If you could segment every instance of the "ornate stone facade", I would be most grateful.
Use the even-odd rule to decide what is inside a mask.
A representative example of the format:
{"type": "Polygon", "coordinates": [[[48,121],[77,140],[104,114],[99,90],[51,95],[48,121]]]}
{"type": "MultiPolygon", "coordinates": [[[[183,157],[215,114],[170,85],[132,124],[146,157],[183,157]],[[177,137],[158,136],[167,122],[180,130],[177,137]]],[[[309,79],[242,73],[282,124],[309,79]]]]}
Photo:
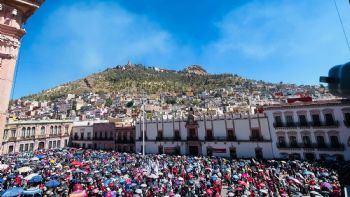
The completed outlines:
{"type": "MultiPolygon", "coordinates": [[[[26,21],[34,12],[45,0],[0,0],[0,132],[0,140],[3,139],[3,133],[6,120],[6,115],[11,92],[15,67],[18,55],[20,44],[20,40],[26,32],[22,26],[26,21]]],[[[0,153],[2,150],[0,147],[0,153]]]]}

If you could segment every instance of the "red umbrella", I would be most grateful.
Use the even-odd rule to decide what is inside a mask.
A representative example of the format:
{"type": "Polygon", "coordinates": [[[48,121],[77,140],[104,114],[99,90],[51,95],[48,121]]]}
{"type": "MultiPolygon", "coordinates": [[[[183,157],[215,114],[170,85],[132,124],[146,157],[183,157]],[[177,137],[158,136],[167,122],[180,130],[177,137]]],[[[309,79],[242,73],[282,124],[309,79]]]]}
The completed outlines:
{"type": "Polygon", "coordinates": [[[75,184],[73,187],[73,191],[76,191],[83,190],[83,188],[81,184],[75,184]]]}
{"type": "Polygon", "coordinates": [[[71,165],[77,166],[81,166],[83,164],[79,161],[78,161],[74,160],[76,161],[71,162],[71,165]]]}
{"type": "Polygon", "coordinates": [[[208,195],[212,195],[213,191],[211,189],[207,189],[206,192],[208,195]]]}

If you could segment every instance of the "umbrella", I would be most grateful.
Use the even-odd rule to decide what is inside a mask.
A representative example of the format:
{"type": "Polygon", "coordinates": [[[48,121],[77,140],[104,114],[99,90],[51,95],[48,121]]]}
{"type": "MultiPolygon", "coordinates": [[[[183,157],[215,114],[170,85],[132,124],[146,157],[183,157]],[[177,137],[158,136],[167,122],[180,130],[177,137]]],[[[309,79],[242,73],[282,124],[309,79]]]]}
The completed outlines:
{"type": "Polygon", "coordinates": [[[332,189],[332,187],[330,183],[326,182],[322,182],[320,185],[321,187],[329,189],[332,189]]]}
{"type": "Polygon", "coordinates": [[[45,185],[46,187],[51,188],[55,188],[59,186],[61,184],[56,180],[52,180],[48,181],[45,185]]]}
{"type": "Polygon", "coordinates": [[[20,173],[26,173],[32,171],[32,169],[30,167],[26,166],[24,167],[22,167],[16,170],[20,173]]]}
{"type": "Polygon", "coordinates": [[[70,194],[69,197],[88,197],[88,196],[85,191],[83,191],[79,190],[81,191],[76,191],[70,194]]]}
{"type": "Polygon", "coordinates": [[[313,172],[309,171],[304,171],[303,174],[306,175],[311,175],[315,176],[313,172]]]}
{"type": "Polygon", "coordinates": [[[137,189],[134,191],[138,194],[142,194],[142,190],[141,189],[137,189]]]}
{"type": "Polygon", "coordinates": [[[0,164],[0,170],[3,170],[8,168],[10,166],[6,164],[0,164]]]}
{"type": "Polygon", "coordinates": [[[40,159],[38,157],[34,157],[30,159],[33,161],[38,161],[40,159]]]}
{"type": "Polygon", "coordinates": [[[24,179],[28,181],[32,179],[34,177],[40,175],[36,173],[33,173],[29,175],[24,178],[24,179]]]}
{"type": "Polygon", "coordinates": [[[83,164],[79,161],[78,161],[74,160],[76,161],[71,162],[71,165],[77,166],[81,166],[83,164]]]}
{"type": "Polygon", "coordinates": [[[154,179],[158,179],[160,177],[154,174],[152,174],[148,177],[154,179]]]}
{"type": "Polygon", "coordinates": [[[22,194],[25,195],[31,195],[40,194],[41,195],[42,194],[42,190],[41,190],[38,188],[30,188],[28,189],[23,191],[22,194]]]}
{"type": "Polygon", "coordinates": [[[2,195],[2,197],[13,197],[21,195],[24,190],[22,189],[24,188],[18,187],[14,187],[12,188],[11,188],[5,191],[2,195]]]}
{"type": "Polygon", "coordinates": [[[37,155],[36,157],[40,159],[42,159],[46,157],[43,155],[37,155]]]}
{"type": "Polygon", "coordinates": [[[34,183],[38,183],[42,181],[43,180],[42,176],[38,175],[36,176],[34,176],[31,180],[30,178],[29,182],[34,183]]]}

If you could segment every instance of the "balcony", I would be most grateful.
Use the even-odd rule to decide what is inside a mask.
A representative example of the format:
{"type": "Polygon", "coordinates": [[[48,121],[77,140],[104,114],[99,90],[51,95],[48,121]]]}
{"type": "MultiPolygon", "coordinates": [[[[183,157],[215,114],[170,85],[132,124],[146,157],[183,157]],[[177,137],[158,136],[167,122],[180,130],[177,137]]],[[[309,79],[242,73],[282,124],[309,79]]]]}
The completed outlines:
{"type": "Polygon", "coordinates": [[[113,141],[113,137],[106,137],[108,138],[104,137],[96,137],[94,138],[93,139],[93,140],[100,141],[113,141]]]}
{"type": "Polygon", "coordinates": [[[350,119],[349,121],[345,120],[344,119],[344,124],[348,129],[350,126],[350,119]]]}
{"type": "Polygon", "coordinates": [[[267,141],[265,140],[264,140],[263,136],[250,136],[249,140],[250,138],[250,141],[267,141]]]}
{"type": "Polygon", "coordinates": [[[311,122],[311,126],[315,128],[338,128],[339,126],[339,121],[335,120],[334,121],[328,122],[311,122]]]}
{"type": "MultiPolygon", "coordinates": [[[[139,141],[143,141],[143,139],[141,135],[139,138],[139,141]]],[[[146,135],[145,137],[145,141],[149,140],[148,139],[146,135]]]]}
{"type": "Polygon", "coordinates": [[[237,137],[235,136],[228,136],[227,139],[227,141],[237,141],[237,137]]]}
{"type": "Polygon", "coordinates": [[[157,136],[156,139],[158,141],[163,141],[163,136],[157,136]]]}
{"type": "Polygon", "coordinates": [[[301,149],[303,146],[303,144],[292,143],[288,144],[284,143],[276,143],[277,148],[282,149],[292,149],[290,150],[301,149]]]}
{"type": "Polygon", "coordinates": [[[215,141],[213,136],[205,136],[205,141],[215,141]]]}
{"type": "Polygon", "coordinates": [[[42,135],[38,135],[37,138],[40,139],[46,138],[46,135],[44,134],[42,135]]]}
{"type": "Polygon", "coordinates": [[[198,141],[198,136],[188,136],[187,139],[187,141],[198,141]]]}
{"type": "Polygon", "coordinates": [[[10,142],[11,141],[16,141],[16,137],[10,137],[6,140],[10,142]]]}
{"type": "Polygon", "coordinates": [[[276,122],[273,124],[274,128],[282,128],[280,129],[287,128],[295,128],[299,125],[295,122],[290,122],[284,123],[280,122],[276,122]]]}
{"type": "Polygon", "coordinates": [[[317,144],[317,146],[316,146],[319,151],[344,151],[345,149],[345,148],[344,144],[317,144]]]}

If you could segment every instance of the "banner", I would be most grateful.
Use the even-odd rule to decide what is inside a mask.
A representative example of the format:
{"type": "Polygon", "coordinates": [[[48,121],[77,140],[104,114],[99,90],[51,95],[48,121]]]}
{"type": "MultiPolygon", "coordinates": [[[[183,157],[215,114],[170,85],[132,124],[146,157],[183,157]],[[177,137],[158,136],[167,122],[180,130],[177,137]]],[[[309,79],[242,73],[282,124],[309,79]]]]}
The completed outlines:
{"type": "Polygon", "coordinates": [[[212,152],[215,153],[226,153],[226,148],[212,148],[212,152]]]}
{"type": "Polygon", "coordinates": [[[177,150],[177,147],[165,147],[164,149],[164,153],[167,154],[175,154],[177,150]]]}

